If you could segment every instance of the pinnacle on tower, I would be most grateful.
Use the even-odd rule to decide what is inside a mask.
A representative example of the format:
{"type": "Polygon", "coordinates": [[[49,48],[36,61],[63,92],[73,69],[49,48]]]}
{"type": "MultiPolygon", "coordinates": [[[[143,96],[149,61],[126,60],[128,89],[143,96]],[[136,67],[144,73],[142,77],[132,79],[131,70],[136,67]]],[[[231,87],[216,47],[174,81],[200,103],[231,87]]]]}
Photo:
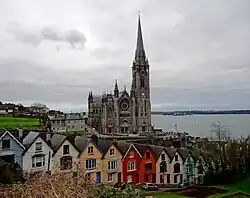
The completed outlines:
{"type": "Polygon", "coordinates": [[[114,97],[118,98],[119,96],[119,91],[118,87],[117,78],[115,82],[114,96],[114,97]]]}

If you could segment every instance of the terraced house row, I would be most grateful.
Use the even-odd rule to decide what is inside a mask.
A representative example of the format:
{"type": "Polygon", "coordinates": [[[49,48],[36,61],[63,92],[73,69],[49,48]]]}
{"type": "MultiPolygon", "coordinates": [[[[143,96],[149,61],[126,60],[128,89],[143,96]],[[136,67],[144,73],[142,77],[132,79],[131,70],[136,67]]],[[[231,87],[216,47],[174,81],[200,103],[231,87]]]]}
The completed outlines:
{"type": "Polygon", "coordinates": [[[206,155],[201,155],[190,151],[184,148],[174,148],[143,144],[134,144],[120,141],[116,142],[98,138],[95,134],[89,138],[82,136],[78,136],[73,140],[69,140],[65,135],[55,134],[51,137],[47,134],[47,137],[34,131],[27,134],[14,134],[7,131],[0,135],[0,159],[13,164],[19,164],[24,171],[32,173],[40,171],[50,171],[54,173],[58,171],[74,171],[79,170],[86,175],[87,179],[96,184],[102,183],[107,184],[111,184],[119,182],[133,183],[134,184],[148,182],[152,183],[177,184],[185,182],[191,182],[202,183],[202,179],[208,167],[208,163],[213,164],[213,157],[206,155]]]}

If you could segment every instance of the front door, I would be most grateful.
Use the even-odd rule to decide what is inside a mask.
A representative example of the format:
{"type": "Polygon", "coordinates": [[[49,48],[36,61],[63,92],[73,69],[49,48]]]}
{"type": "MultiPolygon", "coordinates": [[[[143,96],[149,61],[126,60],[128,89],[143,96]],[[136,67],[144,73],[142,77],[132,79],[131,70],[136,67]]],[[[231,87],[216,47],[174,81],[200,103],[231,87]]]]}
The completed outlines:
{"type": "Polygon", "coordinates": [[[100,184],[101,182],[101,172],[96,172],[96,184],[100,184]]]}
{"type": "Polygon", "coordinates": [[[136,173],[136,184],[139,183],[139,173],[136,173]]]}
{"type": "Polygon", "coordinates": [[[121,172],[119,172],[118,175],[118,183],[121,183],[121,172]]]}
{"type": "Polygon", "coordinates": [[[170,174],[167,174],[167,182],[169,185],[170,181],[170,174]]]}

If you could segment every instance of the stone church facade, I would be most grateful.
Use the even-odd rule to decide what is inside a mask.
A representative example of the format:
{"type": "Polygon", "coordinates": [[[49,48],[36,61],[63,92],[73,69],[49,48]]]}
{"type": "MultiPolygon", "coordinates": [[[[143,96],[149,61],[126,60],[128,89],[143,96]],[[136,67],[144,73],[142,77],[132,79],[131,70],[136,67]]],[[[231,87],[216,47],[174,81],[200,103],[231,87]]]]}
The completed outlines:
{"type": "Polygon", "coordinates": [[[115,82],[114,91],[113,93],[106,94],[100,95],[102,96],[93,95],[92,90],[89,94],[88,99],[88,124],[93,127],[99,132],[103,134],[107,134],[111,135],[118,134],[137,134],[146,135],[152,131],[151,116],[150,82],[150,78],[149,63],[145,53],[143,42],[142,32],[141,27],[140,17],[139,15],[138,24],[137,41],[135,53],[135,57],[132,66],[132,82],[131,86],[130,93],[126,90],[126,87],[121,91],[118,86],[118,81],[115,82]]]}

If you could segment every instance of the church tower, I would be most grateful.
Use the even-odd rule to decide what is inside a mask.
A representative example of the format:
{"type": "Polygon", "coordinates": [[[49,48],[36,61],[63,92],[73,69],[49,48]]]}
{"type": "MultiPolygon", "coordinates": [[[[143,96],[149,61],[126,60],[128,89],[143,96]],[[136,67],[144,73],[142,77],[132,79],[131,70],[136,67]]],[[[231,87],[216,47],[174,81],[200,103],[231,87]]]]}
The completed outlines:
{"type": "Polygon", "coordinates": [[[152,131],[151,118],[151,111],[150,88],[150,80],[149,75],[150,75],[148,59],[147,59],[144,47],[142,33],[140,17],[140,15],[138,19],[137,41],[135,53],[135,57],[133,62],[132,71],[132,76],[131,95],[132,101],[134,98],[135,104],[135,122],[136,128],[135,130],[140,133],[145,135],[152,131]]]}

